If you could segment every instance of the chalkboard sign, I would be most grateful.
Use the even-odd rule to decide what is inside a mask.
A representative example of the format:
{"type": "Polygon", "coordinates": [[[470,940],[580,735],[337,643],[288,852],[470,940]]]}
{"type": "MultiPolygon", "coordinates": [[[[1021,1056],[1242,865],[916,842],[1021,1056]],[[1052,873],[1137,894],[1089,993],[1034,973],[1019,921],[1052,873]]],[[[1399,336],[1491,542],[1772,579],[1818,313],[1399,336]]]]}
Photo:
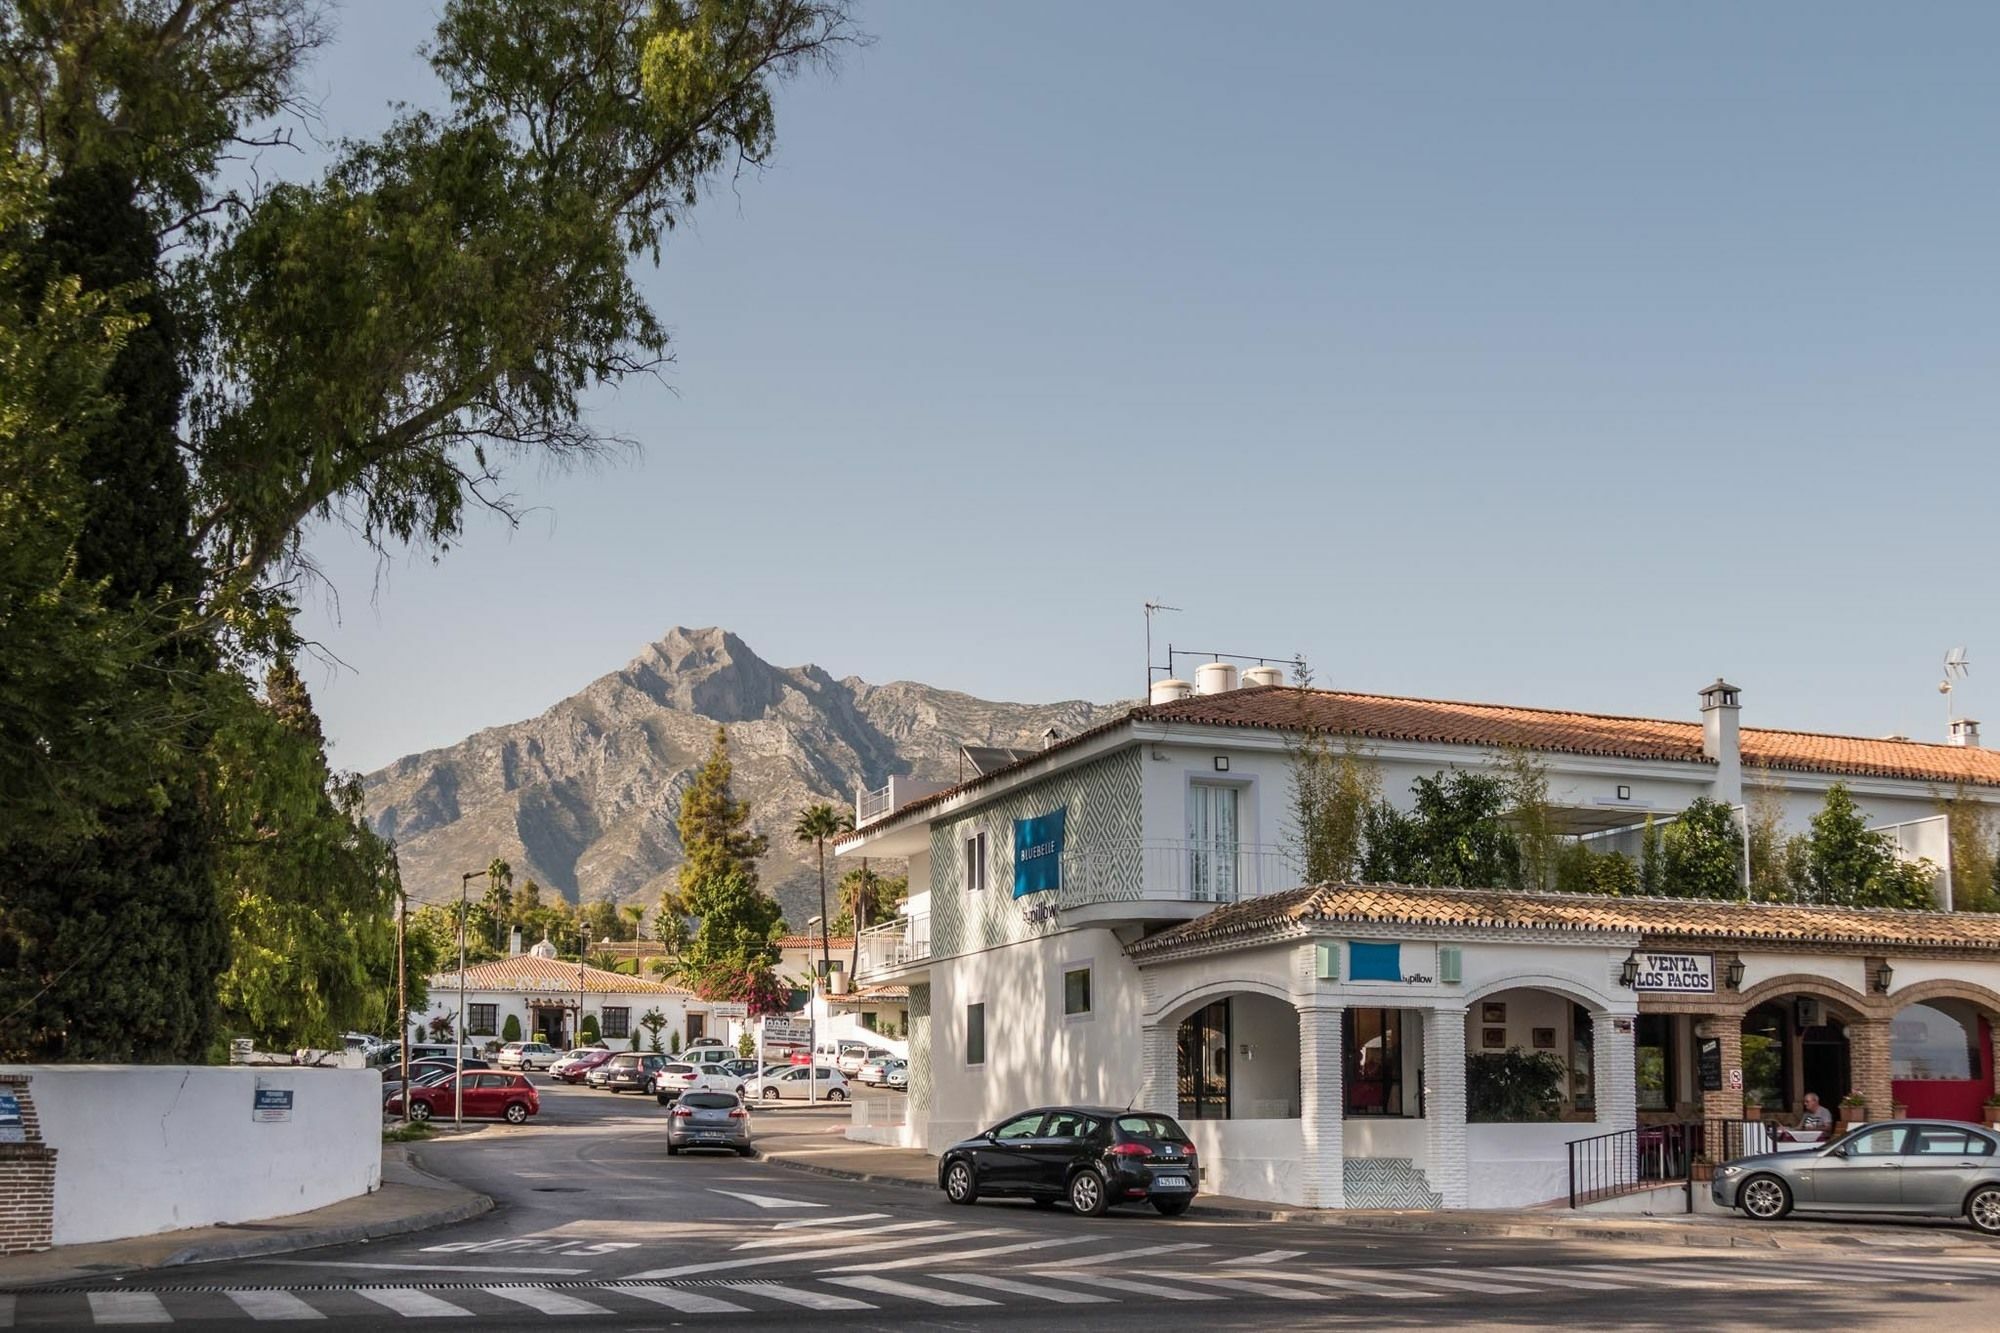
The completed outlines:
{"type": "Polygon", "coordinates": [[[1722,1043],[1720,1037],[1697,1037],[1697,1062],[1699,1085],[1703,1092],[1721,1091],[1723,1087],[1722,1056],[1722,1043]]]}

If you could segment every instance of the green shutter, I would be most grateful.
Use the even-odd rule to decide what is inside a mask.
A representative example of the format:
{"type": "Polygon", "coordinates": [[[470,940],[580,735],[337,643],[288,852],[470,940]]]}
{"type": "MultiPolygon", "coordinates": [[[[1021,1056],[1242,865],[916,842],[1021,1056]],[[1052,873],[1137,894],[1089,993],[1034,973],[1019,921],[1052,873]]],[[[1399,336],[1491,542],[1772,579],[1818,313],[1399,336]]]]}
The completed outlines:
{"type": "Polygon", "coordinates": [[[1337,981],[1339,977],[1339,946],[1337,942],[1321,941],[1316,943],[1316,978],[1325,981],[1337,981]]]}
{"type": "Polygon", "coordinates": [[[1460,984],[1462,975],[1462,960],[1461,949],[1456,946],[1441,946],[1438,951],[1438,978],[1441,984],[1460,984]]]}

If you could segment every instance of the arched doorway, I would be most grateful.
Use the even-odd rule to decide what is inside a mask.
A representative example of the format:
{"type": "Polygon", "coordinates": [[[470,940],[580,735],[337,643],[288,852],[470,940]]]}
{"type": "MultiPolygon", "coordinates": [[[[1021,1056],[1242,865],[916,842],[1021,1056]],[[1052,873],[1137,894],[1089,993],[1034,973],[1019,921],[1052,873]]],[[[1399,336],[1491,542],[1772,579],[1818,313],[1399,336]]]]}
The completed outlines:
{"type": "Polygon", "coordinates": [[[1805,1093],[1815,1093],[1825,1107],[1834,1108],[1853,1090],[1853,1071],[1847,1031],[1850,1016],[1836,1012],[1825,1001],[1815,996],[1793,995],[1767,1000],[1746,1012],[1741,1022],[1742,1058],[1745,1100],[1769,1112],[1789,1113],[1800,1110],[1805,1093]]]}
{"type": "Polygon", "coordinates": [[[1982,1107],[1995,1093],[1992,1028],[1989,1018],[1968,1000],[1946,997],[1906,1005],[1890,1023],[1892,1096],[1912,1117],[1983,1121],[1982,1107]]]}
{"type": "Polygon", "coordinates": [[[1182,1121],[1298,1118],[1300,1114],[1298,1014],[1290,1004],[1267,995],[1239,992],[1214,998],[1190,1010],[1176,1026],[1177,1114],[1182,1121]]]}

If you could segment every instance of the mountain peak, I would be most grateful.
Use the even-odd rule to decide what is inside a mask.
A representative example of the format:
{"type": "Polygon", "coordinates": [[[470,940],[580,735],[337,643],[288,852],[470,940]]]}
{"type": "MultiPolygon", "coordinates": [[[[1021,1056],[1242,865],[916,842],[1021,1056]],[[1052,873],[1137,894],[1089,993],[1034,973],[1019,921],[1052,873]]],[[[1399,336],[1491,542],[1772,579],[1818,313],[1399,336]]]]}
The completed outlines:
{"type": "Polygon", "coordinates": [[[763,660],[736,635],[719,627],[691,628],[675,625],[618,673],[620,678],[663,706],[728,724],[756,720],[783,701],[786,674],[763,660]]]}

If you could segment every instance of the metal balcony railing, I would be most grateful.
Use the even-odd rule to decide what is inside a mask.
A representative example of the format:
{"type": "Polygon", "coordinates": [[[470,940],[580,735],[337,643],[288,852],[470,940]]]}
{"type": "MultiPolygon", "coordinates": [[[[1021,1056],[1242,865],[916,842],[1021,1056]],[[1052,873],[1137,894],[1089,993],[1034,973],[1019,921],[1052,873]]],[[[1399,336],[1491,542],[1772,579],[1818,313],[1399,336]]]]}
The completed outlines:
{"type": "Polygon", "coordinates": [[[1105,903],[1154,901],[1230,903],[1300,885],[1302,876],[1289,851],[1273,846],[1213,840],[1143,840],[1119,841],[1066,851],[1057,905],[1066,908],[1105,903]]]}
{"type": "Polygon", "coordinates": [[[858,942],[857,980],[866,981],[873,975],[927,959],[931,952],[930,920],[928,914],[900,918],[860,932],[858,942]]]}
{"type": "Polygon", "coordinates": [[[879,789],[861,792],[857,795],[856,806],[856,821],[857,825],[866,823],[890,811],[892,799],[892,785],[886,784],[879,789]]]}

